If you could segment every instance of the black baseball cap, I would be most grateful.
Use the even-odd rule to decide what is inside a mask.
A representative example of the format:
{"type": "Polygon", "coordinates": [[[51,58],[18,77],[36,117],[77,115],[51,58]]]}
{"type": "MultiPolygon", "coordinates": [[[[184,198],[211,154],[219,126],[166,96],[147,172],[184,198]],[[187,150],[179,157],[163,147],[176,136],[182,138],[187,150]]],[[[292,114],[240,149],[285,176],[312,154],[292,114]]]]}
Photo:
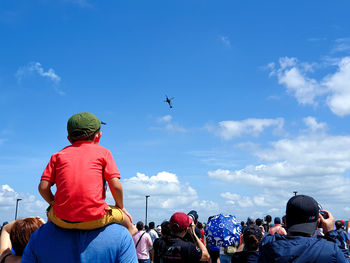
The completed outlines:
{"type": "Polygon", "coordinates": [[[293,233],[303,233],[311,235],[315,232],[320,211],[319,206],[316,200],[309,196],[303,195],[298,195],[293,197],[288,201],[286,209],[286,220],[288,232],[293,233]]]}

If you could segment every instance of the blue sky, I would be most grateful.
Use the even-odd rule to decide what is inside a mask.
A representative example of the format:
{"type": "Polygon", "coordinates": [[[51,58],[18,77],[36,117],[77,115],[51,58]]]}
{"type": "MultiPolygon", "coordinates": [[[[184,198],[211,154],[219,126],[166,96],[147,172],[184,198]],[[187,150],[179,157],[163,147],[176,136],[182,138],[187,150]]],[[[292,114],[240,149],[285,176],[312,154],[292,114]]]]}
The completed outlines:
{"type": "Polygon", "coordinates": [[[121,172],[126,207],[136,220],[145,220],[145,195],[149,195],[149,219],[160,223],[174,212],[197,210],[201,221],[206,221],[208,216],[222,212],[232,214],[244,221],[247,216],[262,217],[267,214],[282,216],[285,210],[285,204],[295,191],[312,196],[339,219],[349,219],[350,180],[349,176],[350,162],[350,38],[348,12],[350,5],[347,1],[243,1],[212,1],[206,0],[148,1],[39,0],[29,1],[3,0],[0,9],[0,111],[0,222],[14,219],[16,198],[24,199],[19,203],[18,216],[44,215],[46,205],[37,190],[41,174],[51,155],[67,145],[66,122],[71,115],[84,111],[92,112],[108,124],[103,129],[101,144],[111,150],[121,172]],[[172,110],[164,103],[165,95],[175,97],[172,110]]]}

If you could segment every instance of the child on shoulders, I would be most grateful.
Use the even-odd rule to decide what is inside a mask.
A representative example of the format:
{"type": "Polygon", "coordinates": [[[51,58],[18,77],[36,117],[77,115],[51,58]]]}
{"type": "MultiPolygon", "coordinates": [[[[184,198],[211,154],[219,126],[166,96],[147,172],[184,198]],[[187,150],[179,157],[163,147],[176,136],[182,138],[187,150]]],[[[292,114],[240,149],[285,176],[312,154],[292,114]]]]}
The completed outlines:
{"type": "Polygon", "coordinates": [[[41,181],[39,185],[39,191],[42,196],[50,205],[48,212],[49,219],[55,224],[63,228],[88,230],[102,227],[108,224],[115,223],[121,224],[127,228],[132,236],[138,231],[132,223],[132,217],[123,206],[123,190],[120,180],[120,173],[110,151],[99,144],[102,133],[100,130],[102,122],[93,114],[87,112],[83,112],[73,115],[67,122],[68,140],[72,143],[57,153],[53,154],[41,177],[41,181]],[[110,206],[105,202],[106,194],[106,181],[115,201],[115,206],[110,206]],[[56,192],[54,196],[50,188],[56,183],[56,192]]]}

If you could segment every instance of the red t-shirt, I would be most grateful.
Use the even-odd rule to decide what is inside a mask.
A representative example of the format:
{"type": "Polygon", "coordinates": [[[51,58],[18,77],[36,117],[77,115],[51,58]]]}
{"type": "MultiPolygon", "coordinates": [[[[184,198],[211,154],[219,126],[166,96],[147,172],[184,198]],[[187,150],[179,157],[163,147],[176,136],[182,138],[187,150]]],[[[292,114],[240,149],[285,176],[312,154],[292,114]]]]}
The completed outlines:
{"type": "Polygon", "coordinates": [[[103,178],[108,181],[112,178],[116,178],[120,179],[120,174],[115,162],[109,150],[101,146],[90,141],[78,141],[66,147],[59,152],[52,155],[49,163],[43,173],[41,180],[46,180],[56,185],[57,190],[54,197],[55,201],[53,208],[56,216],[62,219],[70,221],[89,221],[99,219],[105,215],[105,211],[109,209],[107,204],[104,199],[103,178]]]}

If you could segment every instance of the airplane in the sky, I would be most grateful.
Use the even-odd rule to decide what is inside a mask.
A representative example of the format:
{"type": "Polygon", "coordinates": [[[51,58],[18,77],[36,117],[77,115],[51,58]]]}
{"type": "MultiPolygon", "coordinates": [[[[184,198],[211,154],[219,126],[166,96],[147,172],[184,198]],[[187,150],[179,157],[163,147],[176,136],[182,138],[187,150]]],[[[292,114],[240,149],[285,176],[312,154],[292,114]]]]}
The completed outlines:
{"type": "Polygon", "coordinates": [[[171,103],[171,102],[174,98],[175,97],[169,98],[168,97],[166,94],[166,100],[164,102],[168,103],[170,108],[173,108],[172,104],[171,103]]]}

